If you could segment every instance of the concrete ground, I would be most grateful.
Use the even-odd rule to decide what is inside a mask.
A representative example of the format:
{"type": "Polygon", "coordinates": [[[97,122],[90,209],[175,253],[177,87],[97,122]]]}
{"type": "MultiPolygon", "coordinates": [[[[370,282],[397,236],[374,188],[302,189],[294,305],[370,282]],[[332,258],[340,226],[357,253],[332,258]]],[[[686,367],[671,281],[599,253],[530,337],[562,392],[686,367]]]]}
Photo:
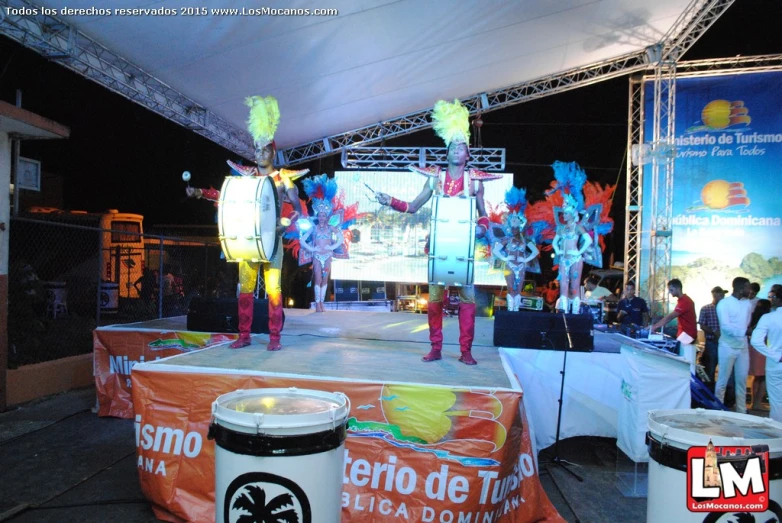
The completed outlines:
{"type": "MultiPolygon", "coordinates": [[[[137,480],[133,421],[113,418],[98,418],[92,411],[95,401],[95,389],[89,388],[57,395],[14,408],[0,415],[0,522],[64,523],[68,522],[91,523],[144,523],[157,521],[142,494],[137,480]]],[[[547,494],[564,518],[570,522],[638,522],[646,519],[646,497],[625,497],[619,487],[634,493],[644,492],[644,465],[638,468],[640,483],[633,486],[635,466],[618,452],[614,439],[583,437],[561,441],[557,454],[559,458],[577,463],[572,468],[546,464],[555,456],[553,447],[540,452],[540,477],[547,494]],[[566,468],[581,476],[584,481],[580,483],[566,468]]],[[[752,412],[761,416],[768,413],[752,412]]]]}

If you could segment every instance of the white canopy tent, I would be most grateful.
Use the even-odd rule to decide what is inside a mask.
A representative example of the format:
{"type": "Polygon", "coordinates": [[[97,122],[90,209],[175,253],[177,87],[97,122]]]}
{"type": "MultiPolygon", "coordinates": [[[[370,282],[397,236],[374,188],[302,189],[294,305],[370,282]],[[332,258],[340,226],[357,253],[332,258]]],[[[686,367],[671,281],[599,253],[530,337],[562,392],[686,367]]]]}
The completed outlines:
{"type": "Polygon", "coordinates": [[[249,137],[243,131],[247,112],[242,100],[252,94],[277,96],[283,117],[277,138],[279,148],[316,147],[284,159],[296,162],[332,152],[345,144],[366,142],[382,138],[378,133],[361,133],[330,144],[328,137],[403,119],[389,134],[411,132],[427,125],[425,118],[406,120],[401,115],[424,114],[438,98],[474,98],[470,110],[489,110],[525,100],[524,95],[499,102],[487,95],[517,86],[544,81],[537,94],[550,89],[545,81],[567,71],[584,71],[594,64],[621,63],[620,67],[600,69],[584,78],[577,76],[558,86],[560,90],[654,65],[644,50],[655,44],[690,37],[680,45],[686,50],[733,0],[576,0],[464,1],[442,0],[335,0],[320,6],[304,0],[267,3],[271,9],[337,9],[337,16],[255,16],[219,13],[213,9],[250,9],[245,2],[206,1],[206,16],[186,16],[182,10],[194,4],[176,0],[42,0],[41,5],[54,10],[55,16],[44,16],[40,6],[19,0],[1,0],[0,4],[37,9],[36,16],[7,10],[0,29],[10,37],[248,157],[250,153],[249,137]],[[118,8],[177,11],[175,16],[119,16],[118,8]],[[106,9],[111,15],[61,15],[63,9],[106,9]]]}

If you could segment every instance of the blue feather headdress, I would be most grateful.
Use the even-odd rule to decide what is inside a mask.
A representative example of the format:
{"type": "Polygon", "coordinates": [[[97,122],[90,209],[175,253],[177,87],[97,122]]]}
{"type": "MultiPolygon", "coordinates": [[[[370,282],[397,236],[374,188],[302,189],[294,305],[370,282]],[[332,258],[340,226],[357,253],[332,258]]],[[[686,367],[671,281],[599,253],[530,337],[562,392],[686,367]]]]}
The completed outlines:
{"type": "Polygon", "coordinates": [[[563,197],[567,194],[573,198],[576,212],[584,211],[584,201],[583,188],[587,180],[587,176],[584,170],[575,162],[567,162],[555,161],[552,166],[556,183],[552,189],[546,192],[548,196],[557,191],[561,192],[563,197]]]}
{"type": "Polygon", "coordinates": [[[322,174],[317,176],[305,179],[303,183],[306,194],[311,198],[313,211],[317,214],[323,212],[330,215],[334,206],[333,201],[337,194],[338,188],[336,180],[328,178],[327,174],[322,174]]]}
{"type": "Polygon", "coordinates": [[[514,219],[519,221],[520,223],[519,227],[523,230],[526,225],[527,220],[525,215],[525,211],[527,206],[526,189],[520,189],[512,186],[505,194],[505,203],[509,211],[504,221],[504,227],[506,233],[510,233],[510,224],[514,219]]]}

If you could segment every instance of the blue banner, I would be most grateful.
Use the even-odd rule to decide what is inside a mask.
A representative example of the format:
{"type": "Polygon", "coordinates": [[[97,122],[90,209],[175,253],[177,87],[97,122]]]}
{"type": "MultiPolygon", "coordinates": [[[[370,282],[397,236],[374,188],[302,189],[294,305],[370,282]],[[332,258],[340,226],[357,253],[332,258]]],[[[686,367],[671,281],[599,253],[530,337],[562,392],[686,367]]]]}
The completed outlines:
{"type": "MultiPolygon", "coordinates": [[[[729,290],[733,277],[743,276],[761,284],[760,298],[765,298],[771,283],[782,283],[782,207],[779,193],[782,182],[782,72],[756,73],[680,79],[676,81],[675,162],[673,188],[672,277],[682,280],[685,293],[696,302],[696,310],[711,300],[710,290],[717,285],[729,290]]],[[[652,165],[646,165],[643,172],[644,212],[642,219],[641,288],[646,289],[648,285],[652,189],[652,165]]],[[[644,85],[645,114],[644,135],[647,144],[653,135],[653,81],[644,85]]]]}

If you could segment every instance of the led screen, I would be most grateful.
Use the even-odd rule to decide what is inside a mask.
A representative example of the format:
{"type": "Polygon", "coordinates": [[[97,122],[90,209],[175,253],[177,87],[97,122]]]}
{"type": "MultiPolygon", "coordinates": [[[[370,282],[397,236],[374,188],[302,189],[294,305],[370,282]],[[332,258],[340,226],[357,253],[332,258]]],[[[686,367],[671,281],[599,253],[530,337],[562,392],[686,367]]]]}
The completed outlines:
{"type": "MultiPolygon", "coordinates": [[[[340,188],[344,191],[346,204],[358,202],[360,217],[352,227],[354,241],[350,246],[350,258],[334,260],[331,276],[337,280],[365,280],[410,283],[428,283],[428,256],[426,252],[432,212],[432,198],[414,214],[399,213],[374,201],[372,191],[384,192],[398,199],[409,202],[413,201],[425,186],[426,178],[419,174],[410,172],[354,171],[337,171],[334,176],[340,188]]],[[[491,267],[488,259],[476,252],[474,284],[504,286],[502,272],[491,267]]],[[[484,183],[486,207],[497,206],[503,201],[505,192],[513,185],[513,175],[508,173],[501,179],[484,183]]],[[[447,232],[457,238],[463,235],[463,243],[456,240],[454,250],[461,251],[474,236],[470,226],[454,226],[447,232]]]]}

